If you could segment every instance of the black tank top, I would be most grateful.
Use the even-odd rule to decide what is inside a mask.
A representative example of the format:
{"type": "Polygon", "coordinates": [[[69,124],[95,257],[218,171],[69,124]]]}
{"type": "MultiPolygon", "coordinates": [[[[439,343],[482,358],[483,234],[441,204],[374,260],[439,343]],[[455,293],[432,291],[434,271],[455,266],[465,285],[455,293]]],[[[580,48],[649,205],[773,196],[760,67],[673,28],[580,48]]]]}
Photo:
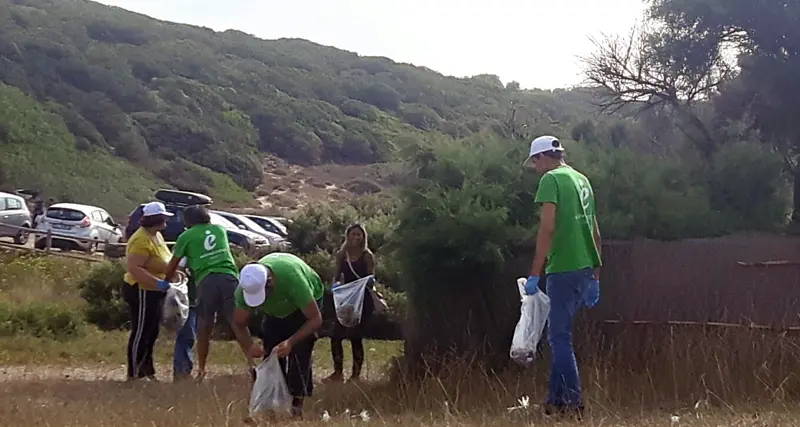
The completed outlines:
{"type": "Polygon", "coordinates": [[[364,254],[362,254],[358,259],[352,260],[348,265],[347,254],[345,253],[339,266],[344,278],[343,283],[348,283],[367,276],[368,272],[364,254]]]}

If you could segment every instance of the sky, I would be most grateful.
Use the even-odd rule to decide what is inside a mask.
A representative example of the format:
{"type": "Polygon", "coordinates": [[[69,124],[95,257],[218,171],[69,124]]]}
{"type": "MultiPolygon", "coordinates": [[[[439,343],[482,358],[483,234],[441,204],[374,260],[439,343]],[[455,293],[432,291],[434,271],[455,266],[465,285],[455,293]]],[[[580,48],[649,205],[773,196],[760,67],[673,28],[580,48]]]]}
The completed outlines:
{"type": "Polygon", "coordinates": [[[580,57],[590,54],[593,49],[590,36],[627,33],[639,20],[644,9],[643,0],[285,0],[100,0],[104,4],[117,6],[164,20],[203,26],[219,31],[234,29],[265,39],[300,38],[365,55],[387,57],[393,60],[428,67],[444,74],[461,77],[487,73],[498,75],[504,83],[517,80],[524,88],[552,89],[580,84],[583,80],[580,57]]]}

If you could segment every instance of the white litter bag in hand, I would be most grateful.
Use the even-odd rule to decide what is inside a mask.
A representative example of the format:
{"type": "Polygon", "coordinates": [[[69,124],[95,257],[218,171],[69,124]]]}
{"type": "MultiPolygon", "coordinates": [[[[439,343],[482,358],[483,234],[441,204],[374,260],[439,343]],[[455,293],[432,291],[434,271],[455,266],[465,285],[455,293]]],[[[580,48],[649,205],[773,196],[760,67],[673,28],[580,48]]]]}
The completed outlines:
{"type": "Polygon", "coordinates": [[[163,310],[162,324],[167,331],[174,334],[178,333],[188,319],[189,313],[188,280],[184,277],[181,282],[171,283],[169,288],[166,293],[163,310]]]}
{"type": "Polygon", "coordinates": [[[527,278],[518,278],[517,282],[521,298],[521,311],[520,318],[516,326],[514,333],[510,351],[510,357],[515,361],[521,364],[528,364],[534,361],[536,357],[537,346],[542,336],[545,325],[547,321],[550,309],[550,300],[548,296],[540,291],[533,295],[526,295],[524,289],[527,278]]]}
{"type": "Polygon", "coordinates": [[[360,325],[365,295],[367,286],[371,284],[374,279],[373,275],[372,275],[344,284],[334,284],[332,290],[336,315],[340,324],[348,328],[360,325]]]}
{"type": "Polygon", "coordinates": [[[289,390],[275,350],[273,349],[269,357],[262,362],[256,369],[256,376],[251,393],[249,408],[249,416],[253,418],[256,414],[269,411],[273,411],[277,412],[290,410],[292,401],[292,397],[289,390]]]}

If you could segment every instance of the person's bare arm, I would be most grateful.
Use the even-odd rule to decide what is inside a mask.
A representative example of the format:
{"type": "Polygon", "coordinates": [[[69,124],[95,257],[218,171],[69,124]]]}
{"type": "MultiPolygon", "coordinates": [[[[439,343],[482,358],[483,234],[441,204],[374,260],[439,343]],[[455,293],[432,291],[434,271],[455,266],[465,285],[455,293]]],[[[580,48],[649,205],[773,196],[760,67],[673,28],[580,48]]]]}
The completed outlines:
{"type": "Polygon", "coordinates": [[[254,343],[248,327],[248,323],[250,318],[250,313],[247,309],[234,308],[232,329],[239,345],[246,357],[248,366],[253,367],[255,366],[254,357],[258,357],[253,349],[254,343]]]}
{"type": "Polygon", "coordinates": [[[166,280],[172,282],[179,265],[181,258],[173,256],[167,266],[166,271],[166,280]]]}
{"type": "Polygon", "coordinates": [[[321,327],[322,323],[322,316],[316,301],[312,301],[301,310],[307,319],[303,326],[288,339],[291,345],[298,343],[309,337],[321,327]]]}
{"type": "Polygon", "coordinates": [[[531,276],[540,276],[544,269],[547,256],[550,250],[555,229],[556,207],[556,203],[544,203],[541,208],[539,229],[537,238],[534,258],[530,273],[531,276]]]}
{"type": "Polygon", "coordinates": [[[370,252],[366,252],[364,253],[367,272],[368,275],[374,275],[375,273],[375,261],[374,256],[375,255],[370,252]]]}
{"type": "Polygon", "coordinates": [[[131,274],[138,285],[143,288],[148,289],[157,289],[157,282],[160,280],[148,271],[145,267],[146,263],[150,256],[134,253],[130,253],[126,255],[127,261],[127,271],[131,274]]]}

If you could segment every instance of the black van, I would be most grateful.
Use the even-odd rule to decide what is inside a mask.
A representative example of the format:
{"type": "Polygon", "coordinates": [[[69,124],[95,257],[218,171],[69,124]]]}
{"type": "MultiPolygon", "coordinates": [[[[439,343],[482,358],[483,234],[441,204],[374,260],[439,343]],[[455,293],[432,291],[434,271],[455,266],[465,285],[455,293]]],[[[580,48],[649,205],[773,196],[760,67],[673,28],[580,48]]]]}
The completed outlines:
{"type": "MultiPolygon", "coordinates": [[[[163,203],[168,211],[175,215],[170,217],[164,230],[161,231],[162,235],[166,241],[171,242],[176,241],[178,236],[184,231],[184,226],[182,218],[183,209],[189,206],[200,205],[209,205],[213,202],[210,197],[202,194],[166,189],[161,189],[156,191],[154,195],[155,199],[163,203]]],[[[142,214],[144,204],[140,204],[129,216],[125,231],[125,235],[126,241],[138,229],[142,214]]]]}

